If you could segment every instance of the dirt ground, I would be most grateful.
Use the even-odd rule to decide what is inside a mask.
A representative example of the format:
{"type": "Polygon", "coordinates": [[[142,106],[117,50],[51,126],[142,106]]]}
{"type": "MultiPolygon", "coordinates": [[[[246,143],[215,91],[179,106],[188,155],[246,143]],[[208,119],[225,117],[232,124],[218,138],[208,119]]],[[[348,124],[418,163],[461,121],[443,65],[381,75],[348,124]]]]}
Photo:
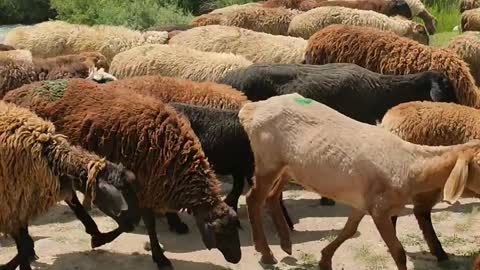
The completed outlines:
{"type": "MultiPolygon", "coordinates": [[[[276,269],[280,270],[295,269],[316,269],[321,249],[331,241],[343,226],[349,213],[349,208],[341,205],[333,206],[320,206],[317,194],[293,188],[284,193],[285,202],[295,222],[295,230],[292,234],[293,248],[293,255],[289,256],[280,249],[278,240],[269,217],[265,215],[266,232],[274,254],[280,262],[274,266],[264,267],[258,263],[260,256],[253,248],[247,214],[243,195],[239,212],[243,228],[241,232],[242,252],[242,260],[236,265],[227,263],[218,250],[206,250],[194,224],[193,218],[186,214],[181,217],[189,225],[191,232],[181,236],[168,232],[165,218],[159,218],[157,224],[158,236],[167,251],[166,256],[170,258],[177,270],[225,270],[230,269],[247,270],[276,269]]],[[[141,269],[156,270],[148,251],[144,250],[144,244],[149,240],[142,222],[134,233],[121,235],[116,241],[95,250],[90,249],[90,238],[84,231],[82,226],[65,204],[59,204],[45,216],[38,219],[30,227],[30,232],[35,241],[35,249],[40,259],[33,264],[34,269],[67,270],[104,270],[111,269],[120,270],[141,269]]],[[[479,251],[480,233],[474,226],[480,219],[477,199],[462,199],[460,204],[453,205],[439,204],[434,211],[433,220],[443,246],[450,255],[451,262],[438,265],[434,257],[430,255],[410,208],[405,209],[405,214],[399,218],[397,227],[399,237],[408,253],[408,269],[423,270],[450,269],[469,270],[473,258],[479,251]]],[[[370,217],[365,217],[356,235],[345,243],[337,252],[333,259],[334,269],[357,270],[396,269],[393,262],[370,217]]],[[[17,253],[13,240],[0,236],[0,264],[5,263],[17,253]]],[[[101,230],[105,231],[115,228],[115,223],[94,209],[92,213],[101,230]]],[[[230,184],[224,184],[222,189],[226,191],[230,189],[230,184]]]]}

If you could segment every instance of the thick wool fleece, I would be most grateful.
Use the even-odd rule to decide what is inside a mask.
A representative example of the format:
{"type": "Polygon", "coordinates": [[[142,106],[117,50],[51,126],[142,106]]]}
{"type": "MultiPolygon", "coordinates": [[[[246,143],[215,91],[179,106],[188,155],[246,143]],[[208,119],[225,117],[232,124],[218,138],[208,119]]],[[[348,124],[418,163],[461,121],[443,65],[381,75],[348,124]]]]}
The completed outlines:
{"type": "Polygon", "coordinates": [[[331,25],[336,24],[360,26],[367,26],[383,30],[390,31],[398,35],[410,38],[424,44],[429,44],[428,34],[424,26],[399,16],[393,17],[389,17],[383,14],[368,10],[363,10],[334,6],[327,6],[313,9],[302,14],[295,16],[291,22],[288,31],[288,35],[305,38],[307,39],[317,31],[331,25]]]}
{"type": "Polygon", "coordinates": [[[233,12],[229,12],[225,14],[221,13],[215,13],[207,14],[197,17],[192,20],[191,25],[195,27],[215,24],[229,26],[234,26],[252,30],[258,32],[262,32],[277,35],[287,35],[288,27],[294,16],[301,13],[301,11],[282,8],[272,8],[259,7],[250,9],[240,10],[233,12]]]}
{"type": "Polygon", "coordinates": [[[206,159],[198,139],[190,128],[188,120],[178,115],[173,109],[150,97],[133,93],[129,90],[112,84],[98,84],[88,80],[70,79],[64,88],[55,90],[55,98],[49,98],[52,94],[52,90],[38,91],[43,87],[42,83],[33,83],[12,91],[5,96],[4,100],[29,108],[40,116],[51,119],[57,130],[68,136],[71,142],[104,156],[114,162],[121,163],[134,172],[140,187],[137,195],[141,207],[153,209],[158,214],[169,210],[190,209],[197,207],[210,207],[221,202],[219,191],[219,184],[206,159]]]}
{"type": "Polygon", "coordinates": [[[461,58],[449,49],[435,48],[423,45],[409,39],[398,36],[390,32],[382,31],[373,28],[353,26],[331,25],[319,31],[310,38],[305,58],[307,64],[346,63],[353,63],[378,73],[387,74],[411,74],[429,70],[439,72],[449,79],[456,92],[457,101],[461,104],[480,108],[480,97],[478,89],[467,65],[461,58]]]}
{"type": "MultiPolygon", "coordinates": [[[[0,146],[2,153],[0,157],[0,209],[0,232],[8,234],[15,234],[20,227],[27,226],[32,219],[47,212],[47,210],[68,195],[69,190],[61,190],[61,184],[59,178],[60,173],[86,177],[88,173],[88,162],[101,162],[100,158],[87,152],[80,148],[72,147],[63,135],[56,134],[53,124],[42,119],[27,109],[0,101],[0,146]]],[[[71,183],[62,183],[68,187],[72,187],[71,183]]]]}
{"type": "Polygon", "coordinates": [[[452,145],[464,143],[474,139],[480,139],[480,110],[469,107],[451,103],[413,102],[409,102],[396,106],[389,110],[383,118],[380,126],[405,140],[416,144],[429,145],[452,145]]]}
{"type": "Polygon", "coordinates": [[[181,46],[171,45],[143,45],[118,54],[113,59],[109,72],[119,79],[137,76],[148,75],[157,75],[177,77],[197,81],[217,81],[227,73],[234,70],[251,65],[252,63],[241,56],[232,54],[205,52],[200,51],[181,46]]]}
{"type": "Polygon", "coordinates": [[[474,9],[468,10],[462,13],[461,18],[461,30],[464,31],[480,31],[480,8],[478,8],[474,9]]]}
{"type": "Polygon", "coordinates": [[[475,78],[478,87],[480,84],[480,32],[468,31],[454,38],[449,42],[448,47],[454,51],[460,56],[462,57],[464,61],[468,64],[473,77],[475,78]]]}
{"type": "Polygon", "coordinates": [[[467,10],[478,8],[480,8],[480,1],[478,0],[461,0],[460,3],[460,13],[462,13],[467,10]]]}
{"type": "Polygon", "coordinates": [[[94,51],[102,53],[107,59],[108,64],[116,54],[134,47],[146,44],[162,44],[167,42],[168,36],[167,32],[148,31],[143,33],[119,26],[96,25],[91,27],[84,25],[71,24],[60,21],[49,21],[30,26],[17,27],[8,33],[5,39],[5,43],[20,49],[29,49],[35,57],[51,57],[68,54],[75,54],[87,51],[94,51]]]}
{"type": "Polygon", "coordinates": [[[231,53],[244,56],[247,59],[255,63],[301,63],[304,59],[304,55],[307,42],[306,40],[299,38],[275,35],[257,32],[246,29],[235,27],[216,25],[208,25],[194,28],[180,33],[174,36],[169,42],[169,44],[174,44],[208,52],[231,53]]]}
{"type": "Polygon", "coordinates": [[[155,76],[141,76],[112,82],[108,83],[110,88],[126,88],[136,93],[144,95],[151,96],[164,102],[164,103],[175,102],[188,103],[186,104],[207,106],[211,108],[238,110],[244,103],[248,102],[247,98],[242,93],[231,87],[226,85],[209,82],[195,82],[187,80],[169,77],[155,76]]]}

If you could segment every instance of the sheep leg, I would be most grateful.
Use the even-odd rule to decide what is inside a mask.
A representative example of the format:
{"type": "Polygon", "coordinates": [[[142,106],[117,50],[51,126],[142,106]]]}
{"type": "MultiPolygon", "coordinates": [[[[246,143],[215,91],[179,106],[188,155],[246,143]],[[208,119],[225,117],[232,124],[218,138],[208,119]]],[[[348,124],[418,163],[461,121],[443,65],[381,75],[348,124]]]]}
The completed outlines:
{"type": "Polygon", "coordinates": [[[28,227],[25,226],[21,228],[17,234],[13,235],[15,242],[17,247],[18,253],[12,260],[5,265],[0,267],[1,270],[15,270],[19,265],[21,270],[31,270],[30,263],[38,259],[35,253],[34,248],[34,243],[28,232],[28,227]]]}
{"type": "Polygon", "coordinates": [[[431,254],[435,256],[439,262],[443,261],[448,260],[448,255],[444,250],[437,236],[432,223],[431,216],[431,208],[424,208],[414,205],[414,214],[425,239],[429,247],[431,254]]]}
{"type": "Polygon", "coordinates": [[[294,225],[292,220],[284,204],[283,197],[283,192],[281,192],[280,195],[280,199],[279,199],[282,210],[283,216],[284,216],[287,223],[291,231],[292,230],[293,232],[294,228],[294,225]]]}
{"type": "Polygon", "coordinates": [[[169,227],[169,230],[177,233],[178,234],[187,234],[189,231],[189,229],[187,225],[183,222],[182,221],[176,212],[168,212],[164,215],[166,216],[169,227]]]}
{"type": "Polygon", "coordinates": [[[365,215],[365,213],[356,209],[352,209],[352,212],[349,217],[344,227],[337,237],[321,251],[322,256],[319,265],[320,269],[325,270],[332,270],[332,258],[337,249],[347,240],[352,237],[353,237],[357,230],[359,224],[365,215]]]}
{"type": "Polygon", "coordinates": [[[243,192],[244,188],[244,185],[246,177],[241,173],[236,173],[232,175],[233,177],[233,185],[232,189],[225,199],[224,202],[228,205],[233,208],[236,213],[238,210],[238,202],[239,198],[243,192]]]}
{"type": "Polygon", "coordinates": [[[158,240],[156,231],[155,222],[155,218],[152,209],[142,209],[142,216],[143,220],[148,232],[149,236],[152,255],[152,259],[157,265],[158,269],[165,270],[169,269],[173,269],[172,265],[169,259],[164,255],[164,251],[161,247],[158,240]]]}
{"type": "Polygon", "coordinates": [[[255,176],[254,184],[246,197],[247,206],[250,223],[251,223],[253,240],[255,244],[256,251],[262,254],[261,262],[265,264],[275,264],[277,262],[270,249],[264,232],[261,212],[272,185],[279,175],[279,170],[261,175],[257,173],[255,176]]]}
{"type": "Polygon", "coordinates": [[[395,230],[396,233],[396,228],[398,216],[392,216],[391,219],[393,226],[395,230]]]}
{"type": "Polygon", "coordinates": [[[407,270],[406,263],[406,254],[404,249],[401,243],[398,239],[396,235],[395,229],[392,222],[391,217],[384,213],[376,213],[371,215],[377,228],[382,238],[386,244],[397,266],[398,270],[407,270]]]}
{"type": "Polygon", "coordinates": [[[281,247],[288,255],[292,255],[292,243],[290,237],[290,229],[288,224],[282,211],[281,203],[282,191],[284,186],[288,180],[287,178],[286,182],[284,178],[280,177],[277,181],[273,189],[268,196],[266,202],[269,208],[271,216],[278,233],[280,237],[281,247]]]}

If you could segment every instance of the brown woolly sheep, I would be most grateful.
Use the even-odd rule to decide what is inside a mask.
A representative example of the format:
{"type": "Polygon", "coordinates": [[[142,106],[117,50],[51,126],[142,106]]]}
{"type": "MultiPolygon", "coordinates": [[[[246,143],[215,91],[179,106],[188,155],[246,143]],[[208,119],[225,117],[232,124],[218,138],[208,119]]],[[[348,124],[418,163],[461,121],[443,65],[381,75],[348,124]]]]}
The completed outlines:
{"type": "Polygon", "coordinates": [[[460,13],[462,13],[467,10],[478,8],[480,8],[480,1],[478,0],[461,0],[460,3],[460,13]]]}
{"type": "Polygon", "coordinates": [[[274,8],[256,7],[258,8],[241,10],[234,12],[230,12],[225,14],[221,13],[213,13],[207,14],[197,17],[192,20],[191,25],[195,27],[215,24],[229,26],[234,26],[259,32],[263,32],[275,35],[287,35],[289,25],[293,17],[301,13],[300,11],[283,8],[274,8]]]}
{"type": "Polygon", "coordinates": [[[86,78],[90,75],[90,71],[96,67],[107,67],[105,57],[99,53],[93,52],[87,52],[76,55],[70,55],[48,58],[34,58],[29,51],[23,50],[0,51],[0,99],[8,91],[29,83],[36,81],[57,79],[64,78],[86,78]]]}
{"type": "Polygon", "coordinates": [[[475,78],[477,86],[480,85],[480,32],[468,31],[454,38],[449,42],[448,47],[454,51],[468,64],[473,77],[475,78]]]}
{"type": "Polygon", "coordinates": [[[30,269],[30,262],[36,259],[33,240],[28,233],[28,225],[32,219],[44,214],[60,200],[65,200],[85,226],[88,233],[93,236],[92,243],[95,237],[102,237],[92,219],[81,207],[74,191],[74,187],[87,194],[102,211],[130,230],[140,219],[139,211],[133,187],[134,175],[120,166],[109,162],[79,147],[73,146],[68,142],[64,135],[57,134],[52,123],[44,120],[28,110],[0,101],[0,146],[2,153],[0,160],[0,233],[10,234],[16,242],[18,255],[0,269],[16,269],[20,264],[20,269],[30,269]]]}
{"type": "Polygon", "coordinates": [[[6,51],[15,50],[15,48],[11,46],[3,44],[0,44],[0,51],[6,51]]]}
{"type": "Polygon", "coordinates": [[[474,9],[468,10],[462,13],[461,18],[461,29],[463,32],[468,31],[480,31],[480,8],[478,8],[474,9]]]}
{"type": "Polygon", "coordinates": [[[241,253],[238,232],[239,221],[236,213],[221,200],[218,182],[206,159],[198,139],[191,129],[188,120],[176,113],[174,109],[153,98],[137,94],[116,84],[98,84],[88,80],[70,79],[64,87],[54,89],[46,87],[43,81],[24,86],[8,93],[3,100],[31,109],[39,115],[52,120],[56,128],[68,136],[72,142],[82,146],[89,150],[106,156],[109,160],[120,162],[135,173],[139,184],[138,196],[143,219],[149,234],[153,259],[160,270],[171,266],[158,242],[155,226],[154,214],[187,209],[193,213],[207,249],[218,248],[229,262],[236,263],[241,259],[241,253]]]}
{"type": "Polygon", "coordinates": [[[307,64],[346,63],[352,63],[378,73],[399,75],[416,73],[429,70],[440,72],[449,79],[455,90],[457,99],[460,104],[480,108],[480,97],[478,89],[467,65],[462,59],[451,50],[426,46],[412,40],[398,36],[390,32],[382,31],[373,28],[352,26],[333,25],[320,30],[309,39],[305,59],[307,64]]]}
{"type": "Polygon", "coordinates": [[[108,86],[113,87],[126,88],[136,93],[151,96],[165,103],[178,102],[194,105],[206,106],[211,108],[232,110],[236,110],[240,109],[242,105],[248,102],[246,96],[239,91],[227,85],[210,82],[195,82],[188,80],[170,77],[156,76],[141,76],[110,82],[108,86]]]}
{"type": "MultiPolygon", "coordinates": [[[[379,126],[398,136],[403,140],[420,145],[441,146],[457,145],[473,139],[480,139],[480,111],[477,109],[451,103],[417,102],[408,102],[396,106],[390,109],[383,118],[379,126]]],[[[440,261],[448,259],[448,254],[444,251],[431,223],[431,211],[434,205],[440,200],[441,194],[441,190],[435,190],[428,193],[419,195],[414,198],[414,212],[426,240],[431,251],[440,261]]],[[[473,175],[477,180],[480,176],[478,172],[472,170],[473,175]]],[[[480,158],[478,155],[475,159],[477,166],[480,165],[480,158]]],[[[465,193],[465,196],[472,195],[468,189],[469,193],[465,193]]]]}

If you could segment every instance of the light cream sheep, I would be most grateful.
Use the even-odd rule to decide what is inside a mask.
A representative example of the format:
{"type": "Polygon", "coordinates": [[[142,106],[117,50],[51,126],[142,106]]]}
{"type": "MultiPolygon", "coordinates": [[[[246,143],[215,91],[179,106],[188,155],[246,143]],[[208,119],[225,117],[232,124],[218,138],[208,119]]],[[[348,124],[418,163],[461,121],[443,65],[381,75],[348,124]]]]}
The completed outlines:
{"type": "Polygon", "coordinates": [[[228,72],[251,65],[253,63],[240,56],[223,53],[204,52],[180,46],[172,45],[144,45],[129,50],[116,55],[113,59],[109,72],[116,77],[120,79],[129,77],[145,75],[158,75],[176,77],[197,81],[218,81],[228,72]]]}
{"type": "MultiPolygon", "coordinates": [[[[354,235],[361,220],[367,214],[371,215],[399,270],[407,270],[405,251],[397,237],[391,218],[399,213],[415,194],[444,188],[444,199],[452,203],[458,200],[467,184],[469,170],[473,157],[480,152],[480,140],[454,146],[440,147],[422,146],[409,143],[381,128],[356,121],[343,115],[327,106],[295,93],[271,98],[265,101],[246,103],[239,112],[240,121],[249,137],[255,161],[255,172],[254,185],[247,196],[248,211],[256,250],[262,253],[262,262],[270,264],[276,261],[269,247],[263,230],[261,211],[266,201],[280,237],[281,248],[288,254],[292,254],[292,244],[290,238],[290,232],[280,208],[279,197],[287,178],[278,176],[285,171],[292,175],[301,185],[322,195],[351,206],[352,212],[344,228],[333,242],[322,250],[322,258],[319,264],[321,269],[332,269],[332,258],[335,252],[342,243],[354,235]]],[[[479,192],[479,184],[467,187],[479,192]]]]}
{"type": "Polygon", "coordinates": [[[167,32],[148,31],[143,33],[119,26],[96,25],[91,27],[84,25],[71,24],[61,21],[49,21],[34,25],[18,27],[9,32],[5,39],[5,43],[19,49],[26,49],[31,51],[34,56],[39,57],[51,57],[68,54],[74,54],[87,51],[94,51],[102,53],[107,59],[109,64],[115,55],[131,48],[145,44],[162,44],[167,42],[168,36],[167,32]]]}
{"type": "Polygon", "coordinates": [[[480,31],[480,8],[478,8],[474,9],[468,10],[462,13],[461,18],[461,30],[464,31],[480,31]]]}
{"type": "Polygon", "coordinates": [[[477,85],[480,85],[480,32],[472,31],[468,31],[454,38],[449,42],[448,47],[453,50],[469,65],[470,71],[475,79],[477,85]]]}
{"type": "Polygon", "coordinates": [[[410,38],[424,44],[429,44],[428,34],[424,26],[400,16],[390,17],[373,11],[348,8],[336,6],[326,6],[313,9],[302,14],[295,16],[292,20],[288,29],[288,35],[292,36],[301,37],[307,39],[319,30],[331,25],[336,24],[359,26],[367,26],[383,30],[390,31],[398,35],[410,38]]]}
{"type": "Polygon", "coordinates": [[[169,44],[175,44],[203,51],[212,52],[231,53],[244,56],[247,59],[255,63],[273,63],[286,64],[303,63],[307,41],[301,38],[273,35],[265,33],[255,32],[251,30],[235,27],[216,25],[209,25],[207,26],[197,27],[180,33],[174,36],[169,42],[169,44]]]}

